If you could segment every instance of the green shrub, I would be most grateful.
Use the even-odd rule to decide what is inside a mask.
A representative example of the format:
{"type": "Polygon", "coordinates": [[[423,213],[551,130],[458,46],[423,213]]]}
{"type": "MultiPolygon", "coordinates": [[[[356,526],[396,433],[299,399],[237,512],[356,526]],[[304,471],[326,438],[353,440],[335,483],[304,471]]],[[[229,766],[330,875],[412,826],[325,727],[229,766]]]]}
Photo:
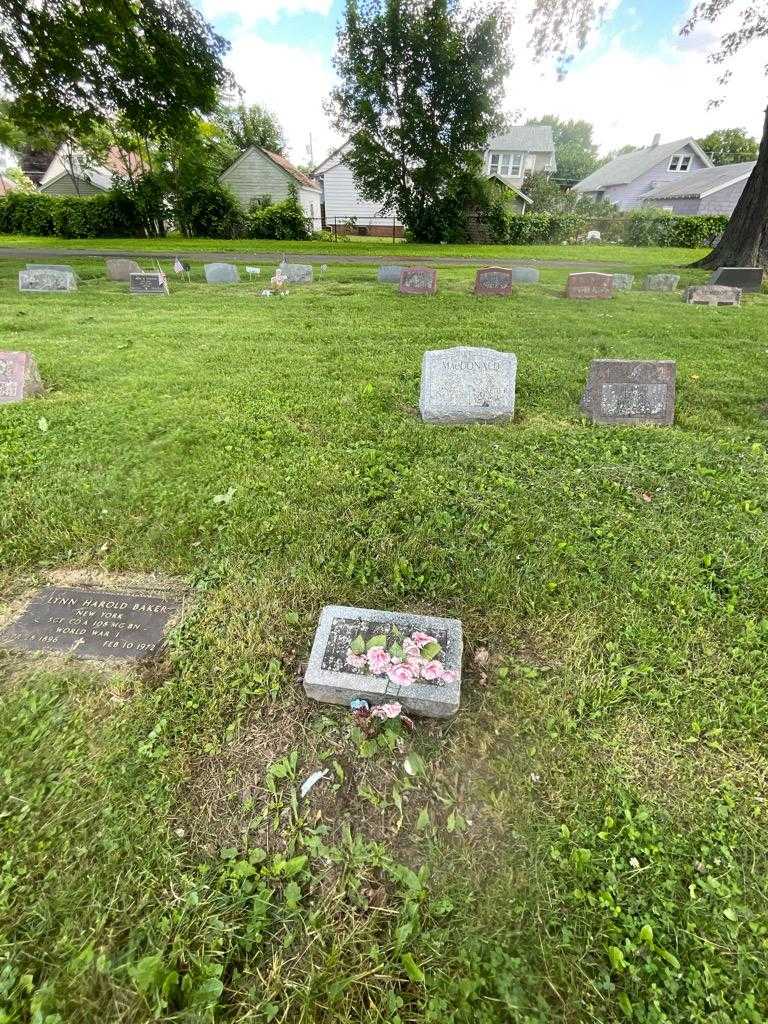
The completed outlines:
{"type": "Polygon", "coordinates": [[[312,236],[311,224],[300,204],[296,194],[292,193],[287,199],[266,205],[262,201],[252,205],[246,217],[246,225],[245,230],[247,237],[280,240],[309,240],[312,236]]]}
{"type": "Polygon", "coordinates": [[[514,214],[508,218],[506,243],[513,244],[557,243],[565,241],[573,241],[584,229],[586,221],[584,217],[573,213],[552,214],[548,213],[514,214]]]}
{"type": "Polygon", "coordinates": [[[651,246],[693,248],[706,246],[709,241],[724,231],[729,219],[724,215],[708,215],[686,216],[678,215],[655,208],[647,208],[627,213],[624,237],[625,244],[635,246],[651,246]]]}
{"type": "Polygon", "coordinates": [[[242,237],[246,230],[246,218],[234,194],[227,188],[218,183],[197,185],[188,192],[179,195],[174,208],[174,215],[180,230],[186,235],[213,238],[233,238],[242,237]]]}
{"type": "Polygon", "coordinates": [[[30,194],[15,192],[0,200],[0,234],[53,235],[66,238],[121,237],[135,234],[140,230],[141,224],[136,206],[129,196],[118,192],[109,192],[88,197],[68,196],[54,196],[39,192],[30,194]]]}

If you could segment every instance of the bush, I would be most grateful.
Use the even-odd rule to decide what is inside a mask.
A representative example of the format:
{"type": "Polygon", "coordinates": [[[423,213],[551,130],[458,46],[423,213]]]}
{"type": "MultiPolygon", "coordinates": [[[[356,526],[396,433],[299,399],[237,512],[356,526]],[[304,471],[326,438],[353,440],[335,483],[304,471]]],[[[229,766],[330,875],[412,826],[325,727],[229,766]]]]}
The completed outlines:
{"type": "Polygon", "coordinates": [[[188,236],[216,238],[235,238],[244,236],[246,228],[246,218],[234,194],[227,188],[218,183],[198,184],[190,191],[178,196],[174,210],[174,216],[179,229],[188,236]]]}
{"type": "Polygon", "coordinates": [[[87,197],[71,196],[55,196],[37,192],[31,194],[15,192],[0,200],[0,234],[50,235],[68,238],[118,237],[135,234],[140,230],[141,224],[135,203],[124,193],[110,192],[87,197]]]}
{"type": "Polygon", "coordinates": [[[284,200],[266,205],[253,203],[246,217],[245,230],[247,237],[280,240],[309,240],[312,236],[311,225],[301,206],[295,193],[284,200]]]}
{"type": "Polygon", "coordinates": [[[654,208],[647,208],[627,213],[624,237],[625,244],[636,246],[649,246],[693,248],[706,246],[712,239],[723,232],[728,222],[728,217],[724,215],[706,215],[684,216],[654,208]]]}
{"type": "Polygon", "coordinates": [[[551,244],[574,240],[584,229],[586,221],[584,217],[574,213],[551,214],[547,213],[512,214],[508,219],[505,241],[509,244],[551,244]]]}

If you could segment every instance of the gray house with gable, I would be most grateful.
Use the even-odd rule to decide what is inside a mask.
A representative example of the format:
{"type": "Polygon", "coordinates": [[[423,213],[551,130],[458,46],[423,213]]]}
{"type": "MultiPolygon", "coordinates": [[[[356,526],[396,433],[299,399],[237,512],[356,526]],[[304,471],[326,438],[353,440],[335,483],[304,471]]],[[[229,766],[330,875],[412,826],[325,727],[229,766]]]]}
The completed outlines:
{"type": "Polygon", "coordinates": [[[647,196],[664,183],[683,181],[690,175],[713,166],[713,163],[692,137],[661,145],[658,134],[652,145],[618,157],[598,169],[574,187],[574,191],[598,199],[606,199],[623,211],[636,209],[643,206],[647,196]]]}

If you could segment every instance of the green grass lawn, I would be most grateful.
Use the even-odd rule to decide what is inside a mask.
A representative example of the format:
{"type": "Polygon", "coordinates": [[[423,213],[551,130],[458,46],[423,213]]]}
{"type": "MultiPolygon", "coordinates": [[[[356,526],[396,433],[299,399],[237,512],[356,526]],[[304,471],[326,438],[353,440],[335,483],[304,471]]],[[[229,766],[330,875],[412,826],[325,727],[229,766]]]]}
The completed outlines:
{"type": "Polygon", "coordinates": [[[638,248],[611,244],[569,245],[431,245],[389,241],[385,239],[341,238],[337,241],[317,240],[307,242],[275,241],[256,239],[190,239],[172,235],[162,239],[64,239],[40,236],[0,235],[0,246],[13,245],[50,248],[121,249],[140,252],[197,251],[228,251],[245,256],[250,252],[300,253],[331,254],[340,258],[346,256],[369,256],[401,260],[409,256],[423,258],[457,257],[486,259],[567,260],[595,262],[633,266],[642,272],[688,265],[702,258],[708,250],[672,248],[638,248]]]}
{"type": "MultiPolygon", "coordinates": [[[[194,598],[161,663],[135,671],[0,655],[0,1016],[2,1024],[311,1022],[757,1024],[767,1019],[768,634],[766,496],[768,489],[768,296],[746,296],[743,309],[688,308],[678,295],[633,292],[609,302],[571,303],[561,297],[567,271],[543,269],[541,286],[519,288],[510,300],[473,298],[471,269],[440,269],[437,297],[402,298],[369,267],[334,266],[316,283],[266,301],[252,287],[172,283],[169,298],[132,298],[93,261],[77,263],[83,282],[75,295],[20,295],[15,262],[0,266],[0,345],[34,352],[50,391],[45,399],[0,407],[0,611],[53,574],[157,574],[184,581],[194,598]],[[462,708],[455,720],[365,738],[345,710],[307,702],[300,681],[320,609],[327,602],[460,617],[466,642],[462,708]],[[426,427],[416,413],[422,352],[450,345],[486,345],[518,354],[516,421],[508,426],[426,427]],[[601,356],[677,359],[677,420],[671,429],[594,427],[582,419],[578,404],[590,359],[601,356]],[[321,766],[331,775],[300,801],[300,782],[321,766]]],[[[649,253],[634,250],[635,270],[643,273],[649,253]]]]}

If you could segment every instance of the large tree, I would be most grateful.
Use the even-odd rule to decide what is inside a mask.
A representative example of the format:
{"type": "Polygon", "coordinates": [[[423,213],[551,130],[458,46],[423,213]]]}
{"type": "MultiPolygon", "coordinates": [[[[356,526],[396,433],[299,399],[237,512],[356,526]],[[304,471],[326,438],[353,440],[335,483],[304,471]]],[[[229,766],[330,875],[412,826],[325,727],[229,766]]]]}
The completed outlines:
{"type": "Polygon", "coordinates": [[[446,211],[479,167],[479,156],[489,136],[500,127],[503,83],[509,64],[506,42],[510,23],[502,5],[469,11],[457,0],[347,0],[344,20],[339,32],[335,65],[341,82],[331,95],[336,129],[350,138],[351,146],[346,158],[365,197],[395,211],[417,239],[439,241],[445,235],[446,211]]]}
{"type": "Polygon", "coordinates": [[[752,137],[742,128],[732,128],[711,131],[708,135],[697,140],[698,144],[717,166],[751,161],[757,159],[759,147],[757,140],[752,137]]]}
{"type": "MultiPolygon", "coordinates": [[[[759,265],[768,267],[768,108],[766,108],[760,145],[756,164],[718,245],[698,265],[708,267],[759,265]]],[[[553,54],[557,57],[561,72],[566,73],[574,44],[584,47],[589,31],[605,10],[604,0],[536,0],[532,16],[535,46],[539,55],[553,54]]],[[[768,0],[755,0],[748,6],[734,0],[702,0],[697,2],[681,31],[683,35],[691,34],[700,23],[714,23],[726,12],[735,10],[739,17],[738,26],[721,37],[719,46],[711,55],[712,63],[722,67],[752,41],[768,37],[768,0]]],[[[728,70],[718,78],[721,85],[728,79],[728,70]]]]}
{"type": "Polygon", "coordinates": [[[259,104],[248,105],[241,103],[233,107],[220,105],[214,113],[211,120],[218,130],[223,141],[229,144],[234,154],[232,160],[251,146],[258,146],[280,154],[285,149],[285,140],[282,128],[276,116],[267,108],[259,104]]]}
{"type": "Polygon", "coordinates": [[[592,139],[593,127],[589,122],[582,120],[562,120],[554,115],[545,115],[538,118],[531,118],[526,123],[530,125],[541,124],[548,125],[552,128],[557,168],[556,178],[567,186],[579,182],[597,168],[599,162],[597,156],[597,148],[592,139]]]}

